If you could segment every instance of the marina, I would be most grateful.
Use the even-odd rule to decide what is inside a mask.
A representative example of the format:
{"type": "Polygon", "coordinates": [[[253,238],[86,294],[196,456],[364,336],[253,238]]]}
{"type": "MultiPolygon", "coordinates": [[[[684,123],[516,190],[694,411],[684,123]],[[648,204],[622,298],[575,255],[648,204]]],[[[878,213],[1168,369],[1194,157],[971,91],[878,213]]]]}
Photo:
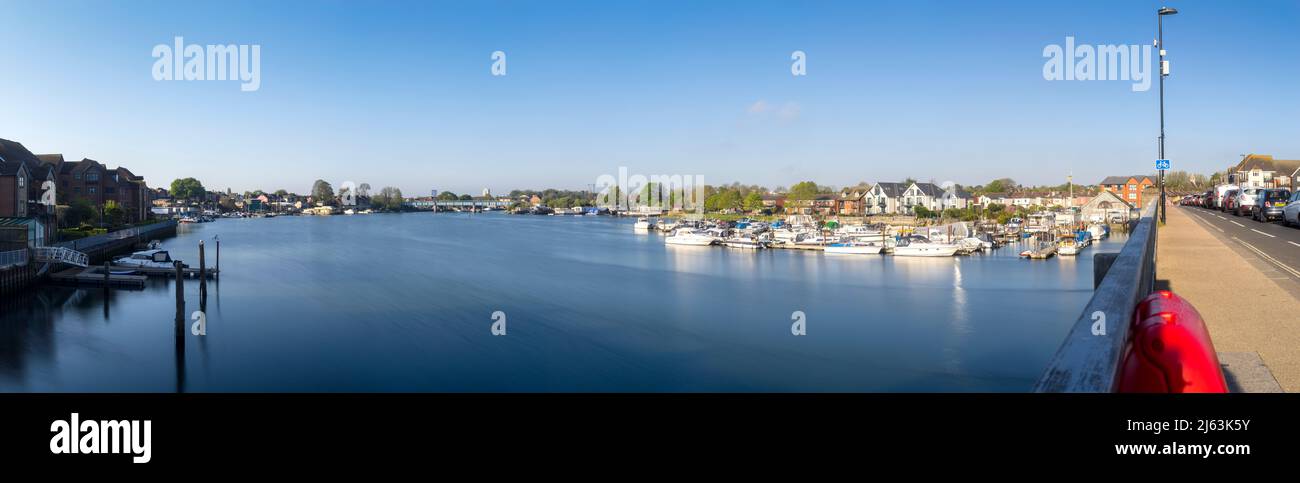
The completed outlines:
{"type": "MultiPolygon", "coordinates": [[[[200,289],[198,279],[181,279],[184,315],[206,306],[207,336],[193,339],[182,357],[185,391],[514,391],[518,390],[689,391],[1028,391],[1092,292],[1093,272],[1091,256],[1059,257],[1045,264],[1020,261],[1023,240],[964,256],[926,257],[829,253],[816,249],[741,249],[667,244],[665,235],[632,230],[633,219],[610,217],[524,217],[501,214],[408,213],[364,216],[246,218],[187,225],[159,244],[175,259],[197,266],[199,240],[222,240],[222,274],[200,289]],[[807,314],[808,336],[791,337],[790,318],[796,310],[807,314]],[[489,329],[498,310],[509,322],[509,337],[494,337],[489,329]]],[[[0,317],[0,342],[9,357],[0,361],[0,391],[177,391],[175,343],[176,279],[132,274],[144,284],[134,291],[52,285],[29,291],[0,317]]],[[[1089,248],[1101,252],[1118,250],[1125,237],[1116,235],[1089,248]]]]}

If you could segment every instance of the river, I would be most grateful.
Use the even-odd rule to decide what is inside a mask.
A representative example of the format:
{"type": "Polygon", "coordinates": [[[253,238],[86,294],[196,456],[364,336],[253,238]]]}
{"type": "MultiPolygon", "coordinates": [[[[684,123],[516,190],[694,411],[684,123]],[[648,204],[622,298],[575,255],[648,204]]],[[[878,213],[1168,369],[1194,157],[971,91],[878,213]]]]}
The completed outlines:
{"type": "Polygon", "coordinates": [[[200,309],[199,281],[185,279],[186,315],[183,345],[176,345],[174,281],[154,278],[143,291],[45,287],[7,298],[0,319],[0,391],[187,391],[887,391],[1028,391],[1092,294],[1092,253],[1119,250],[1122,235],[1086,249],[1079,257],[1019,260],[1015,244],[988,254],[947,258],[835,255],[793,250],[745,251],[719,248],[666,246],[658,234],[633,233],[631,218],[408,213],[342,216],[232,219],[181,227],[177,236],[163,241],[174,257],[196,266],[198,240],[207,240],[209,265],[215,264],[214,237],[221,239],[221,278],[208,283],[206,336],[191,335],[189,314],[200,309]],[[801,312],[807,335],[791,335],[796,312],[801,312]],[[492,325],[503,319],[506,335],[493,336],[492,325]]]}

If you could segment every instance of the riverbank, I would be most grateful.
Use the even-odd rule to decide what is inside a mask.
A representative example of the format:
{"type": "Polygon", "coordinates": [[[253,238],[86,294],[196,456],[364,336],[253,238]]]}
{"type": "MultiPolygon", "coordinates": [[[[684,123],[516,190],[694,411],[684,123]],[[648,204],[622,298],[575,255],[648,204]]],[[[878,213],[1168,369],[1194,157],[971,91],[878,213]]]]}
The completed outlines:
{"type": "Polygon", "coordinates": [[[1281,388],[1287,392],[1300,392],[1300,325],[1295,324],[1300,310],[1300,301],[1277,285],[1221,240],[1179,208],[1171,208],[1167,215],[1167,223],[1160,228],[1157,250],[1157,287],[1169,289],[1191,302],[1205,320],[1214,344],[1222,359],[1231,359],[1233,353],[1257,354],[1281,388]]]}

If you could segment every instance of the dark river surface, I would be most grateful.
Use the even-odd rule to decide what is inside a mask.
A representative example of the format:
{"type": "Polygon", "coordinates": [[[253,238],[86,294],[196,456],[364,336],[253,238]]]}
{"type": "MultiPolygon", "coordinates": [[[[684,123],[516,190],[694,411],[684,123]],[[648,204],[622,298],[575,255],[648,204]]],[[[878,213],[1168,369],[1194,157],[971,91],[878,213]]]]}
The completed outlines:
{"type": "Polygon", "coordinates": [[[182,227],[177,237],[162,241],[175,257],[197,266],[198,240],[207,240],[209,265],[214,264],[213,237],[221,236],[221,280],[208,283],[206,336],[191,335],[189,313],[200,309],[198,280],[185,280],[185,330],[182,350],[176,345],[174,280],[152,279],[144,291],[44,287],[5,299],[0,317],[0,391],[254,391],[1028,391],[1092,294],[1092,254],[1120,249],[1122,235],[1086,249],[1080,256],[1033,261],[1018,259],[1015,244],[988,254],[947,258],[835,255],[793,250],[746,251],[722,248],[665,246],[660,234],[634,234],[631,218],[409,213],[343,216],[231,219],[182,227]],[[808,335],[791,335],[792,313],[803,311],[808,335]],[[491,334],[496,311],[504,312],[507,335],[491,334]]]}

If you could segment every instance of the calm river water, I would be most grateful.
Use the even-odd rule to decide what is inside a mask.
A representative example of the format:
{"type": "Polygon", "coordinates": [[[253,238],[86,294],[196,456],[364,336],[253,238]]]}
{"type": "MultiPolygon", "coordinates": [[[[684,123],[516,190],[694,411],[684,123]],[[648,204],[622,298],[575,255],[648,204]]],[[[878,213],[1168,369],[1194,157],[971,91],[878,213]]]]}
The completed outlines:
{"type": "Polygon", "coordinates": [[[1085,250],[1081,256],[1035,261],[1017,259],[1014,244],[990,254],[948,258],[832,255],[792,250],[743,251],[719,248],[665,246],[659,234],[635,234],[628,218],[408,213],[401,214],[226,220],[184,227],[177,237],[163,241],[174,257],[196,266],[198,240],[209,240],[208,263],[213,264],[212,238],[220,235],[222,278],[208,285],[206,336],[190,335],[188,314],[200,308],[198,281],[184,280],[187,314],[183,349],[175,344],[174,280],[154,279],[143,292],[48,287],[4,299],[0,320],[0,391],[431,391],[1028,391],[1091,295],[1092,253],[1119,250],[1119,236],[1085,250]],[[791,335],[793,312],[806,314],[807,336],[791,335]],[[492,336],[493,313],[503,311],[508,335],[492,336]]]}

